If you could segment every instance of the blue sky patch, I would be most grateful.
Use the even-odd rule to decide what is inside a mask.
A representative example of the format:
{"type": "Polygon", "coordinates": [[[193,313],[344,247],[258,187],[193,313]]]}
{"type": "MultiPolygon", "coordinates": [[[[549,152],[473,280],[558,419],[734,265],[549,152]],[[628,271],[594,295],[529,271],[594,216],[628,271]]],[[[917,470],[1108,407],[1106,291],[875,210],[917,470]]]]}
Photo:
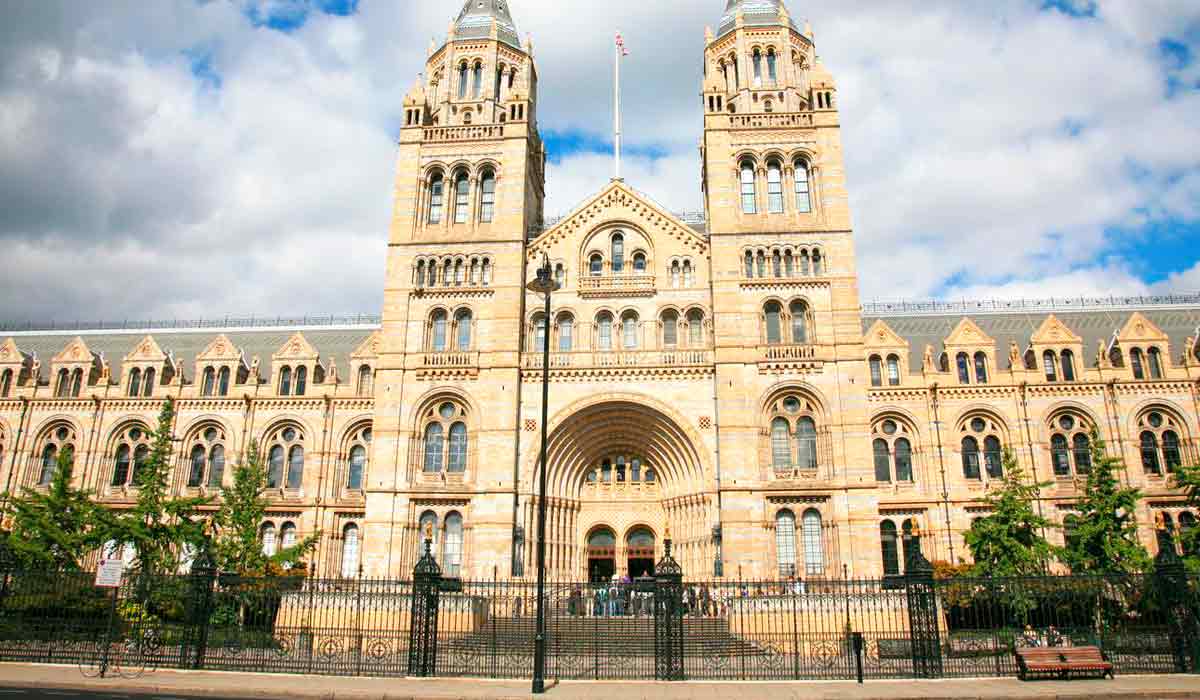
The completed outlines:
{"type": "MultiPolygon", "coordinates": [[[[578,130],[552,131],[543,132],[543,141],[546,147],[548,161],[558,164],[564,158],[579,153],[591,153],[612,154],[615,142],[609,138],[601,138],[592,133],[578,130]]],[[[623,155],[639,156],[654,159],[665,157],[668,152],[665,146],[654,144],[631,144],[625,143],[622,150],[623,155]]]]}
{"type": "Polygon", "coordinates": [[[244,14],[255,27],[265,26],[271,29],[285,33],[290,33],[297,30],[305,24],[313,11],[329,15],[345,17],[355,14],[358,9],[359,0],[267,0],[266,2],[251,0],[245,5],[244,14]]]}
{"type": "Polygon", "coordinates": [[[1043,0],[1041,8],[1045,11],[1057,11],[1073,17],[1096,17],[1097,6],[1094,0],[1043,0]]]}
{"type": "Polygon", "coordinates": [[[220,90],[223,83],[222,77],[215,67],[213,51],[207,48],[198,47],[184,52],[189,62],[191,72],[203,89],[220,90]]]}

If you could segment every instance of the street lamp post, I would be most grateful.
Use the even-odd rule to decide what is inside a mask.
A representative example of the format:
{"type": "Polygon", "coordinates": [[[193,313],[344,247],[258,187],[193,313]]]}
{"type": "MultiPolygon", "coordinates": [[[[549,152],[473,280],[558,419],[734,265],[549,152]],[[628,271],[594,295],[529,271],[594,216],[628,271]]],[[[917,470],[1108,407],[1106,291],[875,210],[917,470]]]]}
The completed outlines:
{"type": "Polygon", "coordinates": [[[546,654],[544,596],[545,578],[545,532],[547,476],[547,432],[548,414],[551,294],[561,287],[554,279],[549,259],[545,256],[541,267],[537,271],[536,279],[529,282],[525,287],[530,291],[542,294],[544,298],[542,403],[537,533],[537,577],[536,628],[532,693],[539,694],[545,692],[545,676],[546,654]]]}

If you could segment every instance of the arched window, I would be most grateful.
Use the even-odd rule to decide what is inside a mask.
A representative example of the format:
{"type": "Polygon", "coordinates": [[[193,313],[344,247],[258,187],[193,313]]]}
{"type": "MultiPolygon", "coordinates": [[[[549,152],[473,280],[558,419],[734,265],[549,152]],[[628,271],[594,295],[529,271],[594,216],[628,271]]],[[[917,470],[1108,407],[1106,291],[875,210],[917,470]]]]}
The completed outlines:
{"type": "Polygon", "coordinates": [[[1050,350],[1046,350],[1043,354],[1043,364],[1045,376],[1048,382],[1058,382],[1057,361],[1055,353],[1050,350]]]}
{"type": "Polygon", "coordinates": [[[624,349],[629,350],[637,349],[638,345],[637,330],[638,322],[638,318],[636,314],[632,312],[628,312],[622,317],[623,339],[623,345],[624,349]]]}
{"type": "Polygon", "coordinates": [[[762,58],[761,50],[756,48],[753,52],[752,57],[753,71],[754,85],[757,86],[761,85],[762,79],[762,58]]]}
{"type": "Polygon", "coordinates": [[[1056,476],[1069,476],[1071,472],[1071,468],[1070,453],[1067,439],[1064,435],[1056,434],[1051,437],[1051,450],[1053,469],[1056,476]]]}
{"type": "Polygon", "coordinates": [[[223,487],[223,477],[225,465],[225,448],[220,444],[212,446],[209,456],[209,467],[208,484],[209,488],[218,489],[223,487]]]}
{"type": "Polygon", "coordinates": [[[958,353],[956,357],[956,362],[958,373],[958,378],[961,384],[969,384],[971,380],[970,367],[970,359],[966,353],[958,353]]]}
{"type": "Polygon", "coordinates": [[[274,524],[270,523],[265,523],[260,530],[260,539],[262,546],[262,552],[265,556],[272,557],[277,553],[277,541],[276,537],[277,533],[274,524]]]}
{"type": "Polygon", "coordinates": [[[471,350],[472,334],[472,327],[473,319],[471,311],[467,309],[460,309],[455,316],[456,338],[456,350],[460,352],[465,352],[471,350]]]}
{"type": "Polygon", "coordinates": [[[60,398],[68,397],[70,392],[70,376],[69,371],[65,369],[61,369],[58,373],[55,395],[60,398]]]}
{"type": "Polygon", "coordinates": [[[976,382],[980,384],[988,384],[987,358],[986,354],[981,351],[975,354],[974,358],[976,382]]]}
{"type": "Polygon", "coordinates": [[[1087,474],[1090,472],[1092,463],[1090,438],[1087,434],[1079,433],[1074,436],[1073,441],[1073,447],[1076,469],[1079,474],[1087,474]]]}
{"type": "Polygon", "coordinates": [[[281,487],[283,482],[284,468],[284,448],[279,445],[275,445],[269,451],[267,483],[267,488],[275,489],[281,487]]]}
{"type": "Polygon", "coordinates": [[[778,512],[776,516],[776,542],[779,573],[782,578],[790,578],[796,574],[796,526],[795,517],[792,511],[785,509],[778,512]]]}
{"type": "Polygon", "coordinates": [[[871,386],[876,387],[881,387],[883,383],[882,374],[882,360],[878,355],[874,355],[869,358],[869,363],[871,382],[871,386]]]}
{"type": "Polygon", "coordinates": [[[1160,351],[1157,347],[1150,347],[1147,353],[1148,357],[1150,374],[1150,378],[1156,380],[1162,379],[1163,375],[1163,368],[1160,351]]]}
{"type": "MultiPolygon", "coordinates": [[[[783,213],[783,195],[782,172],[780,164],[775,161],[768,163],[767,173],[768,195],[768,209],[769,213],[783,213]]],[[[776,266],[776,276],[781,276],[781,271],[778,264],[776,266]]]]}
{"type": "Polygon", "coordinates": [[[475,63],[473,71],[472,92],[473,97],[477,99],[482,95],[482,82],[483,70],[481,62],[475,63]]]}
{"type": "Polygon", "coordinates": [[[789,313],[791,317],[791,339],[793,344],[802,345],[808,343],[808,306],[802,301],[794,301],[790,304],[789,313]]]}
{"type": "Polygon", "coordinates": [[[547,338],[545,323],[546,317],[543,313],[537,313],[531,321],[533,333],[533,349],[537,352],[544,352],[547,348],[546,344],[547,338]]]}
{"type": "Polygon", "coordinates": [[[645,274],[647,267],[647,263],[645,253],[638,252],[633,255],[633,269],[636,274],[645,274]]]}
{"type": "Polygon", "coordinates": [[[280,547],[283,552],[295,546],[297,538],[297,529],[294,523],[290,522],[285,522],[280,529],[280,547]]]}
{"type": "Polygon", "coordinates": [[[454,224],[461,224],[466,223],[468,214],[469,202],[469,180],[466,171],[459,171],[455,177],[454,224]]]}
{"type": "Polygon", "coordinates": [[[373,384],[374,374],[373,369],[370,365],[364,364],[360,366],[358,374],[356,393],[360,396],[369,396],[373,394],[373,384]]]}
{"type": "Polygon", "coordinates": [[[743,214],[752,214],[756,213],[755,172],[753,162],[749,160],[744,160],[740,166],[740,185],[742,208],[743,214]]]}
{"type": "Polygon", "coordinates": [[[690,310],[687,314],[689,334],[689,346],[694,348],[701,347],[704,343],[704,317],[703,312],[697,309],[690,310]]]}
{"type": "Polygon", "coordinates": [[[213,367],[206,367],[203,372],[202,390],[200,395],[207,397],[213,395],[215,388],[216,375],[213,367]]]}
{"type": "Polygon", "coordinates": [[[603,260],[601,255],[597,254],[593,254],[589,260],[589,273],[593,276],[600,276],[603,271],[603,260]]]}
{"type": "Polygon", "coordinates": [[[1069,350],[1063,350],[1061,353],[1061,364],[1063,380],[1067,382],[1074,382],[1076,379],[1073,353],[1069,350]]]}
{"type": "Polygon", "coordinates": [[[207,465],[207,453],[203,446],[199,445],[195,445],[192,449],[190,463],[190,470],[188,482],[188,486],[194,488],[200,487],[203,483],[207,465]]]}
{"type": "Polygon", "coordinates": [[[231,371],[229,367],[222,367],[218,374],[218,395],[223,397],[228,396],[230,384],[231,371]]]}
{"type": "Polygon", "coordinates": [[[669,310],[662,315],[662,338],[664,347],[675,347],[678,343],[678,316],[676,312],[669,310]]]}
{"type": "Polygon", "coordinates": [[[745,267],[744,271],[745,277],[749,279],[754,277],[754,257],[752,251],[747,251],[745,254],[745,267]]]}
{"type": "Polygon", "coordinates": [[[607,312],[601,312],[597,317],[596,321],[597,335],[597,345],[600,350],[612,350],[612,337],[613,315],[607,312]]]}
{"type": "Polygon", "coordinates": [[[1140,437],[1142,460],[1144,471],[1149,474],[1161,474],[1161,464],[1159,460],[1157,436],[1153,432],[1147,431],[1142,433],[1140,437]]]}
{"type": "Polygon", "coordinates": [[[1003,471],[1002,458],[1003,456],[1002,447],[999,439],[994,436],[988,436],[984,442],[984,456],[986,469],[989,477],[995,479],[1003,478],[1003,471]]]}
{"type": "Polygon", "coordinates": [[[360,549],[359,530],[356,524],[348,524],[343,528],[342,537],[341,576],[345,578],[353,578],[359,573],[359,555],[360,549]]]}
{"type": "Polygon", "coordinates": [[[693,277],[693,270],[691,260],[684,260],[683,265],[683,288],[691,288],[693,277]]]}
{"type": "Polygon", "coordinates": [[[458,88],[458,99],[465,99],[467,94],[468,82],[468,66],[466,62],[462,62],[459,67],[458,88]]]}
{"type": "Polygon", "coordinates": [[[444,429],[440,423],[434,423],[427,426],[424,433],[425,447],[424,472],[429,473],[438,473],[442,472],[444,441],[444,429]]]}
{"type": "Polygon", "coordinates": [[[962,438],[961,448],[962,460],[964,477],[971,480],[978,480],[981,478],[979,445],[977,438],[970,436],[962,438]]]}
{"type": "Polygon", "coordinates": [[[680,265],[678,261],[673,261],[670,269],[671,279],[671,284],[672,288],[678,288],[680,285],[680,265]]]}
{"type": "Polygon", "coordinates": [[[818,511],[814,509],[808,509],[804,514],[802,521],[802,526],[805,557],[805,571],[808,576],[819,576],[825,572],[825,560],[822,533],[822,519],[818,511]]]}
{"type": "Polygon", "coordinates": [[[458,512],[451,512],[445,517],[443,536],[443,575],[449,578],[458,578],[461,574],[463,539],[463,518],[458,512]]]}
{"type": "Polygon", "coordinates": [[[790,429],[789,422],[784,417],[778,417],[772,421],[771,432],[771,444],[773,465],[776,470],[785,472],[791,469],[791,458],[790,429]]]}
{"type": "Polygon", "coordinates": [[[613,235],[611,241],[611,262],[613,274],[621,274],[624,270],[624,236],[618,233],[613,235]]]}
{"type": "Polygon", "coordinates": [[[567,313],[559,314],[557,321],[558,347],[559,352],[570,352],[573,348],[573,336],[574,320],[573,316],[567,313]]]}
{"type": "Polygon", "coordinates": [[[295,370],[295,381],[294,394],[297,396],[304,396],[306,392],[307,371],[307,367],[301,366],[295,370]]]}
{"type": "Polygon", "coordinates": [[[790,278],[795,276],[795,263],[792,251],[790,250],[785,250],[784,255],[784,276],[790,278]]]}
{"type": "Polygon", "coordinates": [[[774,49],[768,49],[767,56],[768,79],[773,85],[777,80],[777,76],[776,55],[774,49]]]}
{"type": "Polygon", "coordinates": [[[0,374],[0,398],[7,398],[10,396],[13,374],[13,370],[5,370],[1,376],[0,374]]]}
{"type": "Polygon", "coordinates": [[[782,324],[781,322],[782,310],[778,303],[773,301],[767,303],[764,308],[764,312],[766,327],[766,343],[773,345],[782,343],[782,324]]]}
{"type": "MultiPolygon", "coordinates": [[[[430,183],[430,196],[428,218],[428,223],[433,224],[441,224],[444,206],[445,186],[445,182],[441,173],[435,173],[432,177],[430,183]]],[[[430,271],[431,277],[429,283],[431,287],[435,283],[432,276],[436,274],[431,265],[430,271]]]]}
{"type": "Polygon", "coordinates": [[[434,352],[444,352],[447,347],[447,311],[440,309],[436,309],[431,316],[431,327],[432,331],[431,336],[430,350],[434,352]]]}
{"type": "Polygon", "coordinates": [[[463,473],[466,469],[468,442],[467,429],[464,423],[456,422],[451,427],[449,433],[449,450],[448,473],[463,473]]]}
{"type": "MultiPolygon", "coordinates": [[[[133,368],[129,375],[128,396],[135,398],[141,396],[141,370],[137,368],[133,368]]],[[[60,375],[65,379],[66,370],[61,370],[60,375]]],[[[66,395],[61,393],[60,388],[60,395],[66,395]]]]}
{"type": "Polygon", "coordinates": [[[756,260],[757,264],[757,277],[764,278],[767,276],[766,259],[764,252],[760,250],[758,252],[756,260]]]}
{"type": "Polygon", "coordinates": [[[367,466],[367,447],[371,442],[373,435],[372,427],[369,425],[358,430],[352,439],[353,444],[350,451],[347,467],[346,489],[352,491],[362,491],[363,483],[367,466]]]}
{"type": "Polygon", "coordinates": [[[118,448],[116,453],[112,480],[111,481],[112,486],[117,487],[124,486],[128,483],[130,475],[131,455],[131,448],[126,444],[121,444],[118,448]]]}
{"type": "Polygon", "coordinates": [[[916,523],[913,519],[906,519],[902,525],[903,541],[903,550],[905,558],[905,568],[913,555],[913,554],[920,551],[920,542],[919,529],[916,523]]]}
{"type": "Polygon", "coordinates": [[[905,438],[898,438],[895,442],[894,453],[895,451],[896,475],[897,481],[902,482],[913,482],[912,455],[911,443],[905,438]]]}
{"type": "MultiPolygon", "coordinates": [[[[143,375],[143,397],[149,398],[153,395],[153,391],[155,387],[156,375],[154,368],[147,368],[143,375]]],[[[82,378],[82,371],[76,368],[72,395],[77,397],[79,394],[80,383],[82,378]]]]}
{"type": "Polygon", "coordinates": [[[430,552],[436,559],[439,555],[439,538],[436,533],[438,532],[438,519],[435,513],[431,511],[425,511],[421,516],[418,522],[419,526],[418,535],[422,550],[423,550],[425,541],[429,539],[430,545],[430,552]]]}
{"type": "Polygon", "coordinates": [[[816,431],[815,420],[806,416],[798,419],[796,432],[797,450],[797,467],[802,470],[815,470],[817,466],[816,431]]]}
{"type": "Polygon", "coordinates": [[[298,490],[302,487],[304,465],[304,447],[296,445],[289,450],[289,459],[287,481],[287,489],[298,490]]]}
{"type": "Polygon", "coordinates": [[[883,439],[876,439],[873,444],[873,451],[875,470],[875,477],[877,482],[886,483],[891,483],[891,458],[887,441],[883,439]]]}
{"type": "Polygon", "coordinates": [[[1134,378],[1138,380],[1142,380],[1146,379],[1143,361],[1143,354],[1140,348],[1133,348],[1130,352],[1130,362],[1134,378]]]}
{"type": "Polygon", "coordinates": [[[811,213],[812,209],[812,203],[810,189],[810,176],[807,162],[802,160],[796,160],[794,169],[795,175],[794,187],[797,211],[801,213],[811,213]]]}
{"type": "Polygon", "coordinates": [[[285,365],[280,369],[279,390],[279,396],[287,396],[291,394],[292,380],[292,372],[291,367],[285,365]]]}
{"type": "Polygon", "coordinates": [[[898,386],[901,382],[899,359],[897,355],[889,355],[887,359],[888,377],[888,382],[890,386],[898,386]]]}
{"type": "Polygon", "coordinates": [[[897,540],[897,530],[895,524],[889,520],[883,520],[880,525],[880,533],[883,567],[885,576],[896,576],[900,575],[899,550],[897,540]]]}
{"type": "Polygon", "coordinates": [[[489,169],[483,172],[481,183],[481,196],[480,219],[481,223],[489,223],[493,221],[495,208],[496,182],[496,178],[495,173],[489,169]]]}
{"type": "Polygon", "coordinates": [[[1180,448],[1180,442],[1176,433],[1168,430],[1162,434],[1162,447],[1164,462],[1169,473],[1176,473],[1182,465],[1182,460],[1180,448]]]}
{"type": "Polygon", "coordinates": [[[813,274],[818,276],[822,274],[823,270],[822,266],[823,260],[822,254],[820,250],[813,250],[812,255],[813,274]]]}

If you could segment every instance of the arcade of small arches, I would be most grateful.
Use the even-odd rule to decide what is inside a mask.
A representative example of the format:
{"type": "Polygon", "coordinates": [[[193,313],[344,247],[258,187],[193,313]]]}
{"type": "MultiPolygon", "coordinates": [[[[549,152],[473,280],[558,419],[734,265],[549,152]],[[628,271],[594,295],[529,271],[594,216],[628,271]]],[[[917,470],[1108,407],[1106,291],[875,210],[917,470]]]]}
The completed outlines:
{"type": "Polygon", "coordinates": [[[492,258],[486,255],[473,255],[469,256],[418,257],[414,264],[413,283],[417,289],[432,289],[438,287],[487,287],[491,285],[494,266],[492,258]]]}
{"type": "Polygon", "coordinates": [[[770,299],[763,304],[761,317],[762,329],[760,343],[767,345],[807,345],[815,342],[814,323],[812,308],[806,299],[798,298],[790,300],[770,299]]]}
{"type": "Polygon", "coordinates": [[[799,214],[812,214],[814,210],[815,173],[811,167],[807,156],[798,155],[787,161],[781,156],[767,156],[762,166],[754,155],[742,155],[737,162],[737,179],[739,183],[741,210],[742,214],[753,215],[762,211],[768,214],[794,213],[799,214]],[[766,192],[766,208],[762,208],[760,194],[766,192]],[[789,197],[784,194],[789,190],[793,194],[789,197]]]}
{"type": "MultiPolygon", "coordinates": [[[[745,55],[740,57],[736,51],[719,55],[714,61],[712,66],[722,77],[726,91],[734,95],[744,87],[755,89],[771,89],[783,87],[790,82],[794,83],[803,94],[808,88],[803,84],[805,72],[809,67],[807,59],[801,51],[792,50],[790,56],[793,81],[789,81],[783,74],[780,56],[786,61],[787,53],[781,53],[775,45],[754,43],[745,55]],[[747,61],[751,71],[749,85],[744,85],[740,67],[743,61],[747,61]]],[[[706,62],[705,69],[710,68],[706,62]]]]}
{"type": "Polygon", "coordinates": [[[431,225],[451,224],[460,225],[475,222],[483,224],[491,223],[494,219],[497,193],[498,170],[495,164],[485,163],[470,167],[466,165],[458,165],[448,169],[442,166],[436,166],[427,171],[422,194],[426,222],[431,225]]]}
{"type": "MultiPolygon", "coordinates": [[[[559,311],[552,320],[550,346],[553,351],[564,352],[586,349],[606,351],[621,350],[631,351],[645,349],[708,348],[711,343],[711,325],[703,308],[694,306],[681,309],[669,306],[661,310],[656,320],[643,323],[637,310],[629,309],[618,311],[603,309],[597,312],[593,324],[579,324],[574,313],[568,310],[559,311]]],[[[545,335],[544,312],[536,312],[529,319],[527,335],[530,351],[539,351],[544,347],[545,335]]]]}
{"type": "Polygon", "coordinates": [[[449,352],[466,352],[472,350],[474,334],[474,312],[468,307],[461,307],[453,310],[439,306],[432,309],[429,313],[426,322],[424,348],[426,352],[438,353],[449,352]]]}
{"type": "Polygon", "coordinates": [[[762,279],[773,278],[778,279],[817,276],[823,275],[826,270],[826,261],[822,249],[816,246],[795,248],[788,246],[773,248],[755,248],[745,250],[743,256],[743,274],[745,279],[762,279]]]}

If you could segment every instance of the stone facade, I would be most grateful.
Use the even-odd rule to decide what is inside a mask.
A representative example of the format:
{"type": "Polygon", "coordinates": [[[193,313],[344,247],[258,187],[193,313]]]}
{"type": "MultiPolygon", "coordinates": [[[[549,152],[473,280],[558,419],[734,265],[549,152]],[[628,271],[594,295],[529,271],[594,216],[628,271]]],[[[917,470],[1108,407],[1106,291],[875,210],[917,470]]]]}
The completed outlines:
{"type": "Polygon", "coordinates": [[[268,543],[321,531],[314,569],[326,576],[404,576],[414,565],[422,521],[435,525],[438,557],[449,572],[480,579],[534,575],[542,372],[542,298],[523,287],[546,259],[562,287],[551,296],[547,559],[551,575],[566,578],[642,572],[669,536],[689,578],[710,577],[719,559],[726,577],[866,577],[899,571],[895,533],[918,526],[928,557],[953,562],[968,556],[962,540],[1007,447],[1036,478],[1054,482],[1038,506],[1056,523],[1069,517],[1086,465],[1079,441],[1093,425],[1128,465],[1122,477],[1147,493],[1138,516],[1148,547],[1157,513],[1187,524],[1181,495],[1168,487],[1171,466],[1195,459],[1200,435],[1200,305],[1194,300],[1080,301],[1027,305],[968,303],[917,309],[865,307],[860,303],[835,81],[816,56],[811,29],[798,29],[781,4],[730,0],[717,32],[708,32],[702,90],[704,222],[682,219],[618,179],[550,227],[543,225],[545,154],[537,129],[537,74],[531,42],[521,44],[502,0],[470,1],[404,101],[382,317],[357,323],[278,322],[275,327],[15,333],[0,346],[0,451],[8,491],[45,482],[47,454],[72,446],[80,483],[117,508],[132,502],[129,468],[164,398],[178,399],[176,490],[219,495],[250,440],[259,441],[273,468],[268,543]]]}

